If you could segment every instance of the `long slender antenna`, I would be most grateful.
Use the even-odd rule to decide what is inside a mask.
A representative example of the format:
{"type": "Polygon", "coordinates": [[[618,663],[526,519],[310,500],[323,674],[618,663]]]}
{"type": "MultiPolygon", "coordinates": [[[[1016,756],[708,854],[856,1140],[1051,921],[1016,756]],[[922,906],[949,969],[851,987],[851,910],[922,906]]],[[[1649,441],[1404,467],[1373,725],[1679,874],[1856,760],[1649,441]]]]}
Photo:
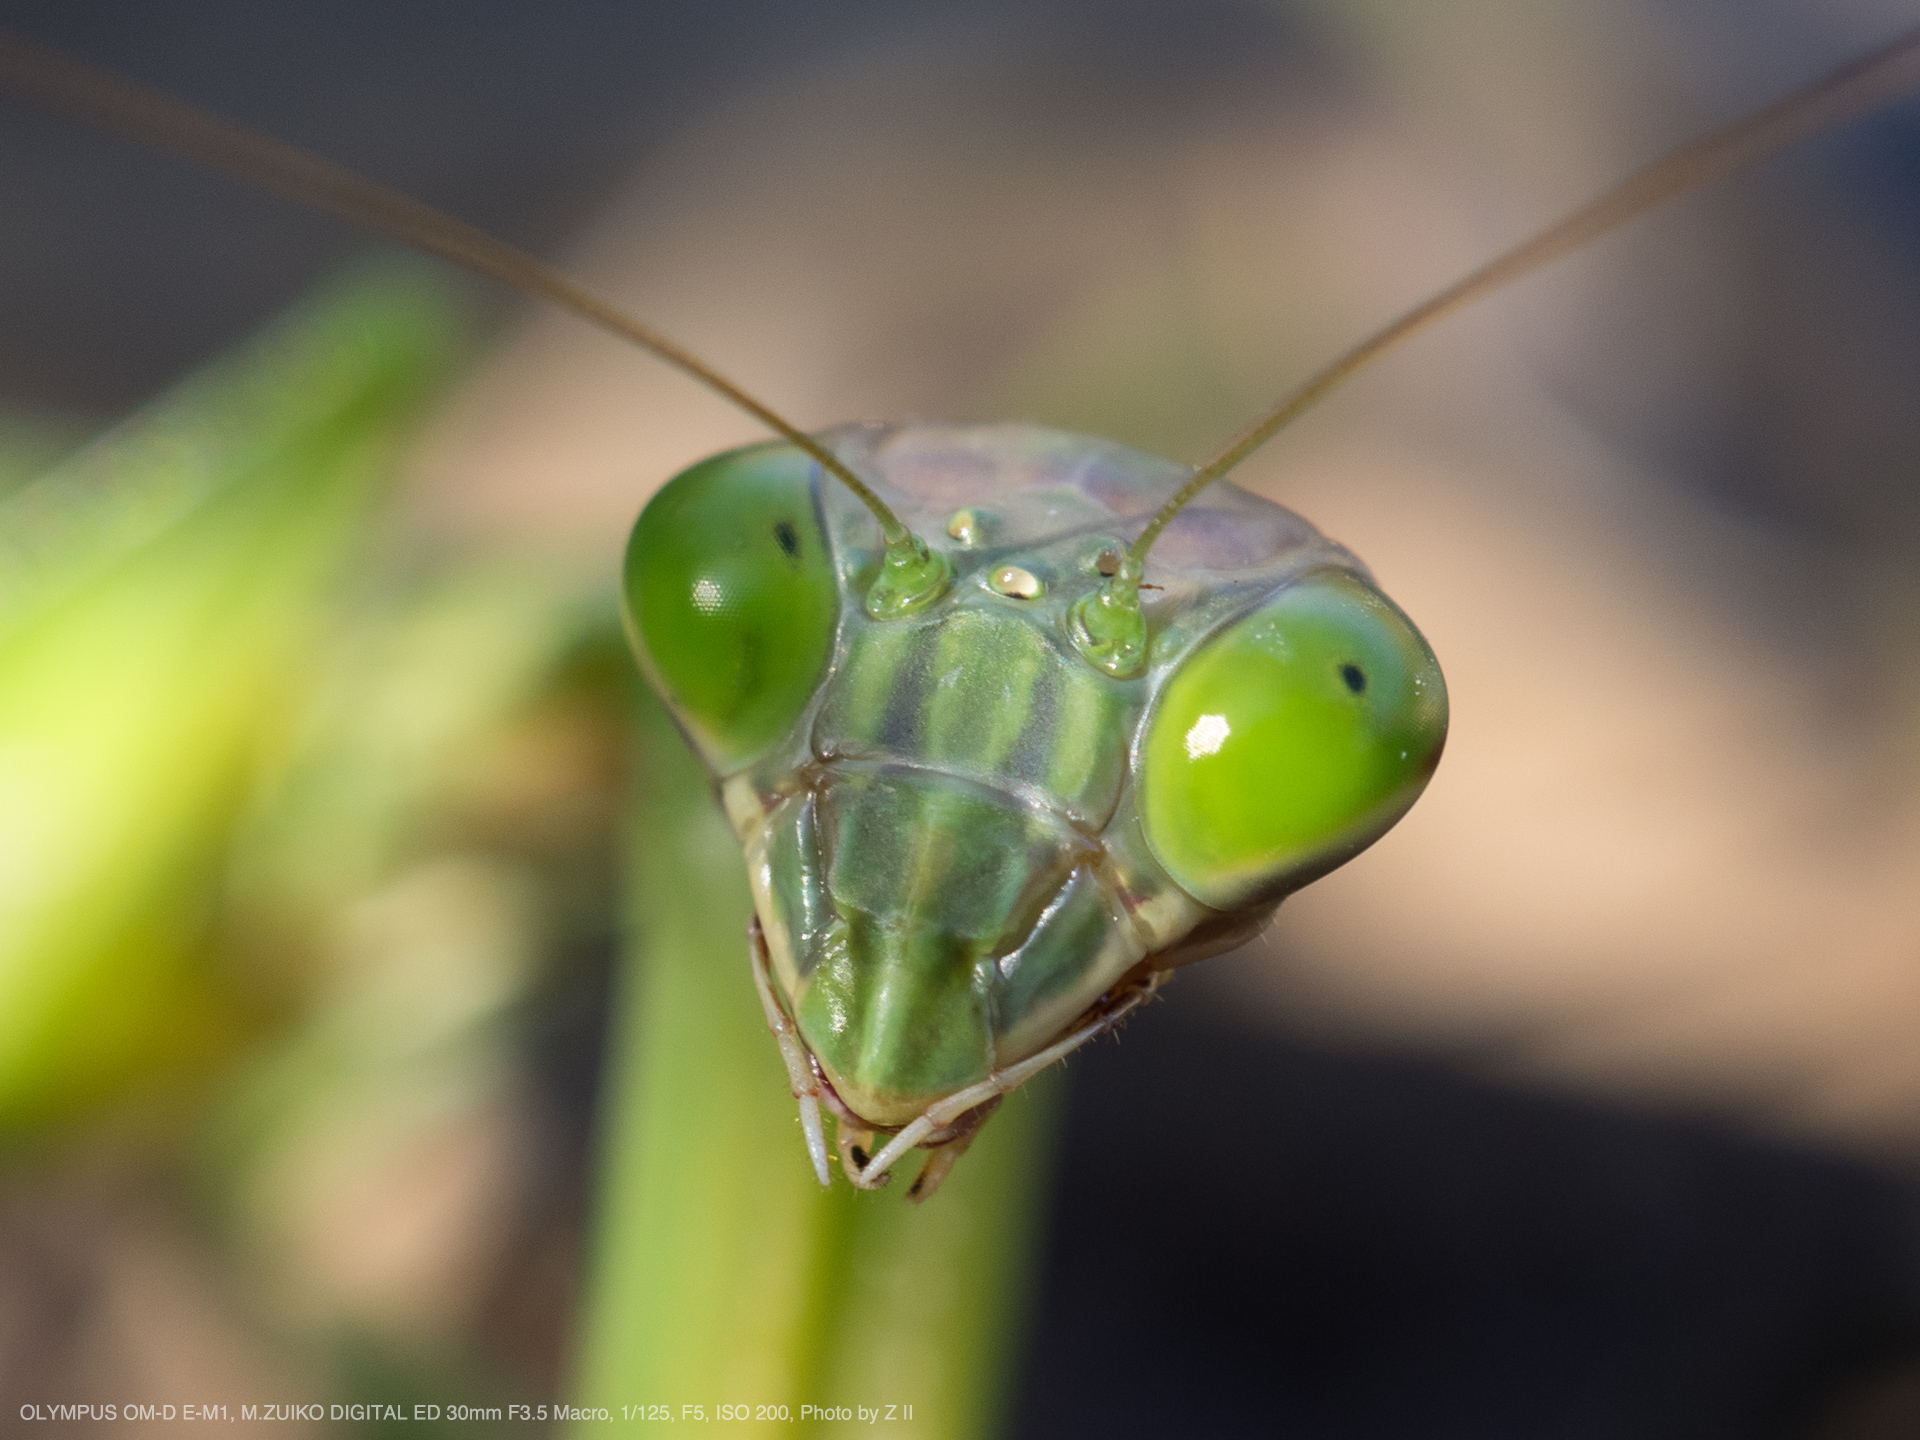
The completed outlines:
{"type": "Polygon", "coordinates": [[[248,131],[137,82],[86,65],[0,29],[0,89],[22,100],[192,160],[313,208],[335,213],[378,233],[557,306],[641,348],[703,385],[802,450],[850,490],[876,517],[886,544],[885,566],[866,603],[875,614],[904,614],[930,603],[947,587],[947,563],[906,527],[883,501],[827,448],[673,341],[573,282],[555,268],[467,223],[318,156],[248,131]]]}
{"type": "Polygon", "coordinates": [[[1920,30],[1919,26],[1878,49],[1843,66],[1777,102],[1710,133],[1638,171],[1552,225],[1490,261],[1350,348],[1294,389],[1202,466],[1143,532],[1133,547],[1142,556],[1180,508],[1211,481],[1221,477],[1325,396],[1420,331],[1487,294],[1545,266],[1676,196],[1704,185],[1799,138],[1862,113],[1920,83],[1920,30]]]}
{"type": "Polygon", "coordinates": [[[1147,552],[1173,519],[1198,494],[1334,390],[1420,331],[1476,300],[1556,260],[1679,195],[1699,187],[1823,127],[1844,122],[1920,85],[1920,26],[1775,102],[1706,135],[1636,172],[1581,207],[1458,280],[1341,354],[1284,396],[1205,464],[1157,512],[1122,558],[1121,567],[1100,590],[1084,598],[1069,620],[1077,647],[1096,665],[1114,674],[1137,674],[1145,659],[1145,630],[1139,614],[1138,589],[1147,552]]]}

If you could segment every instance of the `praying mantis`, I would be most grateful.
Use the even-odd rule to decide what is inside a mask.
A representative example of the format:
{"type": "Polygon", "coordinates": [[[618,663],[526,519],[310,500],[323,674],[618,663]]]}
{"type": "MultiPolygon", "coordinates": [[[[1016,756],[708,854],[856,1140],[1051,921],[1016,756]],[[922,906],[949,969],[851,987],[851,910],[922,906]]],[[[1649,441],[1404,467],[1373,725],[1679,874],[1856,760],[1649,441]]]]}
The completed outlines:
{"type": "MultiPolygon", "coordinates": [[[[820,1051],[824,1043],[817,1032],[809,1039],[806,1020],[793,1012],[804,1003],[801,993],[802,963],[796,959],[790,943],[776,938],[756,968],[762,1002],[775,1032],[779,1035],[792,1081],[805,1106],[838,1103],[843,1124],[840,1158],[848,1174],[864,1185],[881,1184],[906,1149],[926,1141],[936,1145],[935,1160],[919,1193],[929,1193],[958,1149],[969,1139],[986,1106],[1026,1072],[1015,1073],[1018,1066],[1033,1060],[1058,1058],[1055,1046],[1069,1039],[1080,1040],[1107,1027],[1143,995],[1165,967],[1148,963],[1139,976],[1132,975],[1133,967],[1172,951],[1171,943],[1141,950],[1121,971],[1106,978],[1112,981],[1090,994],[1075,994],[1075,1002],[1086,1002],[1073,1015],[1050,1015],[1040,1039],[1052,1042],[1043,1044],[1027,1038],[1028,1054],[1015,1054],[1003,1064],[999,1055],[941,1077],[933,1088],[945,1090],[930,1101],[924,1095],[917,1097],[918,1110],[902,1109],[890,1100],[884,1103],[869,1101],[866,1109],[846,1103],[842,1090],[849,1088],[843,1073],[839,1085],[832,1081],[833,1062],[822,1068],[820,1051]],[[894,1131],[894,1138],[874,1151],[869,1150],[876,1133],[894,1131]],[[950,1113],[951,1106],[963,1098],[966,1103],[950,1113]],[[1075,1019],[1085,1020],[1075,1028],[1075,1019]]],[[[1137,585],[1158,583],[1152,575],[1142,570],[1146,554],[1134,555],[1130,566],[1124,544],[1133,538],[1126,533],[1100,535],[1101,543],[1085,556],[1077,556],[1053,577],[1039,573],[1047,567],[1036,563],[1015,563],[1033,557],[991,553],[992,567],[980,577],[987,589],[1001,599],[1019,604],[1040,600],[1051,579],[1057,594],[1061,574],[1077,568],[1084,576],[1099,575],[1100,586],[1069,596],[1076,607],[1095,594],[1106,596],[1122,617],[1117,628],[1128,631],[1132,638],[1117,638],[1112,630],[1100,634],[1099,612],[1080,608],[1071,615],[1064,612],[1049,622],[1054,633],[1070,636],[1069,647],[1098,674],[1104,656],[1130,645],[1149,646],[1153,643],[1152,604],[1147,605],[1143,633],[1133,636],[1130,602],[1123,593],[1116,599],[1112,588],[1117,577],[1137,585]],[[1004,587],[996,588],[995,578],[1008,570],[1021,572],[1006,579],[1004,587]],[[1020,592],[1036,582],[1042,589],[1029,596],[1020,592]]],[[[1444,711],[1430,708],[1418,723],[1409,722],[1409,732],[1414,738],[1402,748],[1410,769],[1389,778],[1378,792],[1369,792],[1354,812],[1375,817],[1360,825],[1349,816],[1329,826],[1327,833],[1336,836],[1329,844],[1336,850],[1353,850],[1377,833],[1376,818],[1404,809],[1437,756],[1440,735],[1444,732],[1444,711]]],[[[864,573],[877,562],[872,543],[858,543],[848,527],[858,519],[848,520],[834,508],[843,502],[829,497],[841,493],[830,484],[820,489],[808,489],[808,495],[819,493],[819,503],[831,517],[821,533],[820,545],[830,532],[837,558],[838,582],[851,594],[854,590],[869,591],[871,583],[864,573]]],[[[1010,514],[993,514],[994,502],[987,499],[976,504],[956,503],[942,519],[944,532],[960,553],[969,546],[968,521],[961,518],[978,510],[989,513],[974,516],[986,529],[994,524],[1021,523],[1011,520],[1010,514]]],[[[710,757],[720,766],[751,766],[782,744],[787,734],[755,737],[760,748],[731,746],[716,730],[709,737],[710,757]]],[[[1437,671],[1430,671],[1431,657],[1415,638],[1394,642],[1402,649],[1406,673],[1422,682],[1409,686],[1430,696],[1438,692],[1437,671]]],[[[1147,842],[1158,858],[1159,865],[1176,879],[1175,889],[1205,906],[1205,899],[1194,896],[1195,891],[1210,891],[1209,879],[1195,874],[1192,866],[1168,865],[1166,856],[1167,842],[1147,842]],[[1184,884],[1178,883],[1182,872],[1187,876],[1184,884]]],[[[926,600],[925,595],[938,587],[912,575],[903,585],[905,615],[888,617],[872,616],[875,625],[884,625],[889,618],[901,621],[927,607],[940,604],[944,591],[926,600]]],[[[1224,915],[1232,913],[1248,895],[1256,895],[1258,904],[1265,905],[1274,887],[1284,887],[1286,880],[1277,878],[1254,884],[1243,893],[1212,892],[1217,904],[1205,907],[1224,915]]],[[[773,840],[754,827],[761,822],[753,816],[751,798],[742,786],[730,808],[750,844],[760,844],[763,855],[773,840]]],[[[1350,560],[1331,551],[1316,551],[1317,539],[1306,532],[1297,532],[1292,538],[1309,553],[1317,554],[1322,568],[1362,577],[1360,583],[1366,583],[1363,575],[1350,560]]],[[[1180,731],[1181,744],[1191,751],[1203,751],[1211,733],[1201,723],[1217,713],[1202,704],[1180,731]]],[[[778,909],[775,882],[766,879],[761,886],[763,930],[792,931],[791,918],[775,922],[773,913],[778,909]]],[[[1292,854],[1282,869],[1288,877],[1304,876],[1322,866],[1321,851],[1306,846],[1306,852],[1292,854]]],[[[821,1179],[828,1177],[828,1154],[816,1119],[806,1122],[810,1153],[821,1179]]],[[[670,678],[666,687],[671,697],[678,696],[683,724],[698,732],[701,723],[685,696],[691,682],[684,681],[676,687],[670,678]]],[[[1348,659],[1342,657],[1332,662],[1328,673],[1338,676],[1351,695],[1362,695],[1370,682],[1364,668],[1359,688],[1345,678],[1348,659]]],[[[999,453],[987,439],[962,437],[956,444],[959,451],[974,456],[999,453]]],[[[657,674],[661,669],[658,656],[647,649],[647,606],[639,605],[635,626],[642,639],[643,654],[651,656],[650,662],[657,674]]],[[[1164,701],[1142,699],[1130,719],[1121,724],[1121,730],[1139,726],[1147,712],[1164,701]]],[[[816,685],[801,685],[805,700],[785,719],[796,724],[799,713],[815,703],[816,685]]],[[[793,791],[781,789],[783,782],[776,778],[758,793],[776,798],[793,791]]],[[[847,434],[838,441],[855,450],[873,445],[856,434],[847,434]]],[[[1223,613],[1212,618],[1196,637],[1203,639],[1213,635],[1212,625],[1224,625],[1229,617],[1223,613]]],[[[932,554],[949,554],[949,546],[936,534],[920,538],[934,540],[932,554]]],[[[1220,936],[1230,938],[1242,935],[1247,927],[1220,926],[1220,936]]],[[[777,548],[785,552],[777,521],[767,530],[777,548]]],[[[1028,437],[1005,448],[1017,453],[1022,443],[1044,446],[1046,440],[1028,437]]],[[[687,588],[698,610],[700,577],[694,577],[687,588]]],[[[1141,898],[1135,890],[1128,890],[1119,907],[1123,909],[1141,898]]],[[[1042,905],[1027,917],[1027,934],[1046,907],[1042,905]]],[[[1070,667],[1069,652],[1055,645],[1056,659],[1070,667]]],[[[856,739],[873,742],[877,733],[877,723],[856,739]]],[[[910,571],[914,562],[909,551],[902,551],[902,565],[910,571]]],[[[669,550],[681,551],[678,538],[660,542],[669,550]]],[[[1143,510],[1126,510],[1123,517],[1138,522],[1143,510]]],[[[792,458],[791,452],[780,452],[771,463],[784,463],[792,458]]],[[[1133,776],[1144,800],[1147,793],[1142,775],[1133,776]]],[[[1173,472],[1161,471],[1161,482],[1172,488],[1173,472]]],[[[1131,671],[1108,676],[1123,683],[1132,679],[1131,671]]],[[[829,458],[816,455],[813,462],[825,469],[831,462],[829,458]]],[[[1265,916],[1265,909],[1246,918],[1249,926],[1265,916]]],[[[1252,614],[1252,610],[1235,610],[1231,618],[1238,620],[1252,614]]],[[[797,538],[801,534],[796,521],[788,517],[789,528],[797,538]]],[[[865,763],[875,762],[879,750],[859,758],[865,763]]],[[[724,595],[713,600],[714,606],[723,608],[726,601],[724,595]]],[[[760,874],[771,875],[770,862],[760,867],[760,874]]],[[[788,435],[789,444],[801,444],[800,436],[788,435]]],[[[640,566],[642,576],[659,567],[640,566]]],[[[763,815],[773,813],[774,806],[762,805],[763,815]]],[[[646,545],[637,541],[636,553],[644,553],[646,545]]],[[[1085,817],[1080,817],[1082,829],[1093,823],[1085,817]]],[[[765,459],[775,452],[751,452],[765,459]]],[[[1013,512],[1018,508],[1003,503],[1000,508],[1013,512]]],[[[720,778],[729,779],[741,772],[737,769],[720,778]]],[[[1117,812],[1109,808],[1101,824],[1117,812]]],[[[742,461],[738,464],[760,464],[761,460],[742,461]]],[[[1288,579],[1298,579],[1298,573],[1289,571],[1288,579]]],[[[808,479],[805,484],[812,488],[816,480],[808,479]]],[[[831,947],[831,937],[820,942],[831,947]]],[[[828,756],[815,757],[826,763],[828,756]]],[[[768,943],[762,938],[755,946],[768,943]]],[[[1199,758],[1190,752],[1190,761],[1199,758]]],[[[644,585],[644,577],[634,583],[644,585]]],[[[1363,607],[1372,602],[1358,601],[1363,607]]]]}

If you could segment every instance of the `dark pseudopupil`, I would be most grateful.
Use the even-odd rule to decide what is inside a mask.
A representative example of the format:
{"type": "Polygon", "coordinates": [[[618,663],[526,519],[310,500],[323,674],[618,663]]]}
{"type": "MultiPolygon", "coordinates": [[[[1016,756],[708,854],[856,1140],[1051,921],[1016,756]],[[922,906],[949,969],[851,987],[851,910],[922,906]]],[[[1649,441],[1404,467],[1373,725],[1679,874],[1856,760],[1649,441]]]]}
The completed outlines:
{"type": "Polygon", "coordinates": [[[789,521],[779,520],[773,527],[774,536],[781,550],[790,560],[797,559],[799,552],[799,542],[796,530],[789,521]]]}
{"type": "Polygon", "coordinates": [[[1349,690],[1356,695],[1364,693],[1366,686],[1366,677],[1362,669],[1356,664],[1349,662],[1340,667],[1341,677],[1349,690]]]}

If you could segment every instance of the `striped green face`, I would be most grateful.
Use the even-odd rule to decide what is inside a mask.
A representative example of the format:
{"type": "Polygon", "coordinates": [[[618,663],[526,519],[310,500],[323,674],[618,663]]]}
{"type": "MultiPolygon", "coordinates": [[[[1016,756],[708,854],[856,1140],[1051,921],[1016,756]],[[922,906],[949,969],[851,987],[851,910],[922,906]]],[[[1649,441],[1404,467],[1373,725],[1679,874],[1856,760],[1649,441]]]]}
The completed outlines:
{"type": "Polygon", "coordinates": [[[1437,760],[1446,718],[1444,685],[1426,644],[1349,555],[1292,513],[1222,483],[1177,517],[1147,560],[1146,616],[1153,642],[1146,674],[1117,680],[1082,660],[1067,638],[1066,614],[1187,472],[1119,445],[1027,427],[850,427],[823,437],[955,570],[951,592],[912,617],[875,621],[860,602],[880,563],[870,516],[788,446],[760,446],[715,458],[674,479],[640,517],[627,557],[627,615],[644,667],[714,771],[744,850],[776,978],[805,1042],[844,1104],[874,1127],[900,1126],[940,1100],[1053,1043],[1123,977],[1196,959],[1249,937],[1283,895],[1364,847],[1413,801],[1437,760]]]}

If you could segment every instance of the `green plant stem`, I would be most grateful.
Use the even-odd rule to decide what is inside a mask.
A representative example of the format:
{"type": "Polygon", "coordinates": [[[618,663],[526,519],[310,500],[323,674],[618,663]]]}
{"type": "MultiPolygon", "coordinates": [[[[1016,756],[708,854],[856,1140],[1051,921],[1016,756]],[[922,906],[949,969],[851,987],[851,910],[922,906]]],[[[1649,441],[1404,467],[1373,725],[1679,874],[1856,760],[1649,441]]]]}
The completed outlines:
{"type": "Polygon", "coordinates": [[[786,1406],[796,1435],[875,1430],[872,1424],[820,1420],[804,1408],[898,1407],[890,1433],[959,1439],[995,1433],[1016,1363],[1057,1107],[1050,1083],[1027,1086],[1002,1107],[938,1195],[919,1208],[905,1203],[906,1179],[878,1194],[857,1193],[839,1177],[828,1192],[812,1179],[785,1076],[752,986],[744,934],[750,903],[742,854],[713,800],[709,781],[649,695],[640,714],[640,778],[632,812],[630,945],[617,994],[600,1146],[597,1209],[577,1354],[577,1403],[627,1421],[636,1406],[700,1407],[711,1424],[724,1406],[746,1406],[746,1429],[760,1406],[786,1406]]]}

